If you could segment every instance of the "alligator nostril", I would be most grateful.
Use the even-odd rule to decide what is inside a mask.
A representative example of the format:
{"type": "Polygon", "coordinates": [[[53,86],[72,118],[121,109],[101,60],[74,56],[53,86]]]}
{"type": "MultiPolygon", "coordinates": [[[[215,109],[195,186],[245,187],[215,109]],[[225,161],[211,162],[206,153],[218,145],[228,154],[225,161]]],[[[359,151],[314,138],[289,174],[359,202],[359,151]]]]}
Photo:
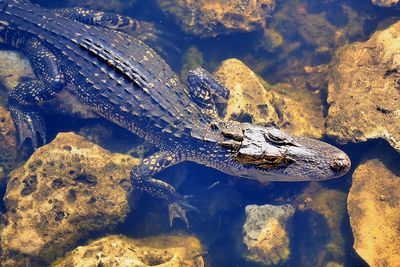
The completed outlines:
{"type": "Polygon", "coordinates": [[[347,155],[343,154],[339,154],[334,157],[332,162],[330,166],[331,170],[335,172],[335,173],[342,174],[346,173],[350,168],[351,164],[351,162],[347,155]]]}

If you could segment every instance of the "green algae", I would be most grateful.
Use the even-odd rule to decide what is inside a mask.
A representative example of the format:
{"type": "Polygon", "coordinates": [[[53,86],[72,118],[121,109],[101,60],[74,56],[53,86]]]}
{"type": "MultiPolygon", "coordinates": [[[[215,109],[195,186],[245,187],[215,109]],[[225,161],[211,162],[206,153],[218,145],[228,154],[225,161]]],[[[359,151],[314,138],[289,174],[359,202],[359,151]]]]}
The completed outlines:
{"type": "Polygon", "coordinates": [[[202,53],[197,47],[193,46],[187,50],[183,56],[183,60],[182,58],[183,63],[181,71],[181,77],[184,81],[188,72],[193,69],[197,67],[201,67],[204,63],[204,57],[202,53]]]}

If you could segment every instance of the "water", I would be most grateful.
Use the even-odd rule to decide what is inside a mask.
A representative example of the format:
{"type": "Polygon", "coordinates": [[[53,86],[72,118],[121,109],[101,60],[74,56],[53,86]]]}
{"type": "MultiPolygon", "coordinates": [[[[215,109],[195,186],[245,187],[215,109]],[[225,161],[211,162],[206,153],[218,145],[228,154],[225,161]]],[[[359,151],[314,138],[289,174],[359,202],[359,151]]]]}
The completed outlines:
{"type": "MultiPolygon", "coordinates": [[[[204,257],[208,266],[261,266],[244,260],[240,253],[241,227],[244,221],[244,206],[251,204],[272,204],[299,203],[298,197],[311,185],[307,182],[289,183],[271,183],[263,186],[256,182],[229,176],[212,169],[192,163],[184,163],[160,173],[158,177],[169,177],[169,182],[185,195],[194,195],[190,202],[201,211],[190,215],[191,229],[186,231],[197,236],[206,247],[207,253],[204,257]],[[213,183],[217,186],[207,190],[213,183]]],[[[289,23],[286,30],[294,33],[285,35],[285,42],[296,44],[302,47],[284,57],[280,48],[270,51],[256,47],[260,39],[262,32],[238,33],[212,38],[199,38],[185,33],[168,17],[162,12],[154,1],[139,1],[131,7],[123,9],[122,14],[153,23],[163,31],[162,41],[173,45],[175,47],[166,47],[163,56],[177,73],[181,73],[184,62],[184,54],[191,47],[195,47],[202,54],[204,67],[211,71],[215,70],[222,60],[234,57],[240,59],[267,81],[272,83],[283,82],[296,83],[295,77],[303,76],[298,70],[305,66],[325,64],[329,63],[337,46],[333,44],[327,51],[319,52],[313,40],[306,40],[299,32],[306,29],[307,24],[298,23],[299,28],[294,28],[289,23]],[[293,69],[292,62],[301,62],[301,66],[293,69]]],[[[282,266],[322,266],[331,261],[340,263],[346,266],[368,266],[352,249],[353,239],[345,202],[338,209],[344,213],[338,228],[329,230],[326,219],[322,215],[311,210],[297,211],[292,223],[293,230],[290,236],[291,258],[282,266]],[[326,246],[335,235],[344,237],[337,254],[327,252],[326,246]]],[[[359,19],[365,19],[360,31],[353,31],[347,39],[349,42],[366,40],[382,21],[397,15],[395,10],[375,7],[367,1],[345,0],[339,1],[291,0],[284,4],[279,1],[277,9],[267,23],[281,29],[285,27],[276,25],[275,14],[290,6],[305,6],[305,15],[321,15],[322,11],[332,25],[345,28],[351,18],[344,16],[343,3],[359,15],[359,19]]],[[[132,237],[142,237],[161,233],[185,231],[182,223],[177,222],[171,229],[168,224],[167,209],[159,206],[160,201],[143,195],[125,222],[112,231],[132,237]],[[154,219],[154,213],[160,214],[161,219],[154,219]]],[[[130,133],[102,119],[83,120],[66,117],[62,120],[57,116],[46,114],[49,138],[51,141],[58,132],[79,131],[84,127],[98,125],[112,130],[112,138],[100,144],[106,148],[118,152],[127,152],[123,144],[132,143],[132,149],[143,142],[130,133]]],[[[378,144],[388,151],[393,150],[384,141],[378,141],[340,146],[330,139],[324,140],[340,147],[351,157],[353,165],[352,170],[342,178],[319,183],[319,191],[334,190],[347,194],[351,185],[351,177],[354,170],[359,164],[364,153],[378,144]]],[[[40,5],[51,8],[68,6],[68,1],[60,0],[55,1],[37,0],[40,5]]],[[[326,88],[320,88],[318,93],[325,105],[326,88]]],[[[153,149],[145,143],[144,149],[148,155],[153,149]]],[[[96,236],[104,236],[106,233],[97,233],[96,236]]],[[[327,40],[327,44],[332,44],[332,40],[327,40]]],[[[86,1],[80,1],[84,7],[86,1]]],[[[324,106],[325,115],[328,107],[324,106]]],[[[317,89],[307,88],[312,91],[317,89]]]]}

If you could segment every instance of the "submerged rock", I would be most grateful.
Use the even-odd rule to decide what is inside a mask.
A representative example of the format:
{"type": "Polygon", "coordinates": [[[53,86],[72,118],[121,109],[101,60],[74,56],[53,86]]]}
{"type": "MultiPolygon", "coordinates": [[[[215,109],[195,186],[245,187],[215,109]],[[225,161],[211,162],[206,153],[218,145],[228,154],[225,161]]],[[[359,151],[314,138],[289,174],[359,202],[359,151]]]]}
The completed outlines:
{"type": "Polygon", "coordinates": [[[3,252],[2,266],[12,266],[24,264],[32,258],[42,262],[50,262],[93,232],[110,228],[123,221],[129,210],[128,198],[131,190],[131,184],[129,180],[129,174],[132,167],[137,164],[137,160],[129,156],[120,154],[113,154],[87,141],[83,138],[71,133],[61,133],[51,143],[40,148],[33,154],[25,164],[11,173],[4,199],[7,211],[6,215],[7,225],[1,230],[1,248],[3,252]]]}
{"type": "Polygon", "coordinates": [[[65,267],[69,266],[80,267],[112,266],[127,267],[135,266],[186,267],[204,267],[204,262],[202,256],[202,247],[199,241],[193,236],[179,235],[171,235],[159,236],[141,239],[131,239],[126,237],[114,235],[102,238],[87,245],[78,247],[62,260],[54,264],[55,267],[65,267]]]}
{"type": "Polygon", "coordinates": [[[225,120],[234,119],[262,124],[274,124],[295,135],[300,135],[318,138],[322,137],[324,129],[324,122],[320,100],[305,90],[296,90],[287,84],[270,85],[259,77],[242,62],[236,59],[229,59],[222,62],[215,75],[230,91],[230,98],[226,109],[225,120]]]}
{"type": "Polygon", "coordinates": [[[246,258],[248,260],[264,264],[265,265],[274,265],[286,262],[290,254],[289,243],[289,239],[287,231],[289,220],[291,218],[295,211],[293,207],[289,205],[278,206],[268,205],[259,206],[255,205],[249,205],[245,207],[246,213],[246,220],[243,226],[243,241],[247,249],[246,258]]]}
{"type": "Polygon", "coordinates": [[[87,0],[83,1],[79,0],[68,0],[66,1],[68,5],[68,6],[75,7],[79,6],[96,10],[105,11],[111,12],[122,13],[126,10],[132,7],[132,5],[138,0],[87,0]]]}
{"type": "Polygon", "coordinates": [[[327,121],[327,135],[341,143],[352,142],[359,142],[377,138],[384,138],[400,153],[400,31],[400,21],[384,30],[378,31],[367,41],[355,43],[340,49],[334,62],[329,81],[329,91],[328,102],[330,106],[327,121]]]}
{"type": "Polygon", "coordinates": [[[365,29],[365,25],[370,25],[370,21],[375,20],[376,13],[372,10],[371,5],[355,5],[351,2],[347,1],[317,0],[292,0],[290,1],[280,1],[277,8],[269,22],[268,28],[263,35],[259,35],[258,39],[254,42],[256,53],[252,50],[250,55],[246,55],[246,62],[259,73],[268,73],[268,80],[273,83],[282,82],[289,83],[296,88],[312,89],[322,99],[326,99],[326,80],[327,72],[321,73],[316,78],[315,72],[312,78],[303,68],[309,66],[317,66],[327,63],[334,51],[339,47],[356,39],[364,38],[370,33],[365,29]]]}
{"type": "Polygon", "coordinates": [[[302,266],[320,266],[331,261],[338,263],[344,263],[345,257],[345,237],[342,232],[342,226],[346,213],[346,193],[333,189],[327,189],[323,187],[318,183],[312,181],[302,194],[296,197],[298,205],[299,214],[303,219],[303,223],[308,227],[303,227],[300,231],[299,235],[303,241],[295,245],[298,250],[298,256],[302,266]]]}
{"type": "Polygon", "coordinates": [[[384,7],[388,7],[395,6],[400,4],[400,0],[372,0],[372,2],[376,5],[384,7]]]}
{"type": "Polygon", "coordinates": [[[4,107],[0,105],[0,171],[0,182],[2,179],[13,167],[16,162],[17,145],[16,144],[16,133],[13,121],[10,114],[4,107]]]}
{"type": "Polygon", "coordinates": [[[184,31],[202,37],[214,37],[221,34],[228,34],[234,32],[248,32],[265,28],[267,17],[271,14],[275,7],[275,0],[232,0],[230,1],[224,0],[157,0],[161,8],[166,14],[173,16],[184,31]]]}
{"type": "Polygon", "coordinates": [[[353,175],[353,182],[348,197],[347,204],[354,237],[354,248],[359,255],[371,266],[398,266],[400,262],[400,215],[400,174],[399,169],[400,161],[400,157],[391,153],[385,153],[383,157],[366,159],[355,171],[353,175]]]}

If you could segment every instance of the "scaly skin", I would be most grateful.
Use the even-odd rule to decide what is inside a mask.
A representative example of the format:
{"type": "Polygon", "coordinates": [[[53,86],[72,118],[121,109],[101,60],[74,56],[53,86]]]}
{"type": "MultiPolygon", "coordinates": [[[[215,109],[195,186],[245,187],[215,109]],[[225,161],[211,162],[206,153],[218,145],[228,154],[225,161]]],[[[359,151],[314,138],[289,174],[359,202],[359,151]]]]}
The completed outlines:
{"type": "Polygon", "coordinates": [[[201,68],[189,72],[187,79],[188,86],[184,86],[163,59],[149,47],[134,37],[114,29],[137,27],[132,19],[112,14],[87,10],[81,8],[49,11],[24,0],[0,1],[0,41],[20,49],[30,60],[37,79],[20,84],[10,92],[8,105],[18,130],[20,143],[31,138],[34,148],[45,142],[45,126],[39,111],[36,107],[37,103],[51,99],[61,90],[68,90],[81,102],[88,105],[100,115],[142,137],[159,148],[159,152],[144,160],[132,170],[131,180],[135,188],[166,200],[169,206],[171,224],[176,216],[188,223],[185,212],[195,209],[187,204],[172,186],[160,180],[154,179],[154,175],[166,168],[186,160],[197,162],[229,174],[262,181],[271,180],[283,181],[320,180],[338,177],[346,173],[350,167],[350,160],[341,150],[322,142],[302,137],[292,137],[277,129],[236,122],[224,122],[217,117],[216,102],[224,102],[229,96],[229,91],[220,85],[217,80],[201,68]]]}

